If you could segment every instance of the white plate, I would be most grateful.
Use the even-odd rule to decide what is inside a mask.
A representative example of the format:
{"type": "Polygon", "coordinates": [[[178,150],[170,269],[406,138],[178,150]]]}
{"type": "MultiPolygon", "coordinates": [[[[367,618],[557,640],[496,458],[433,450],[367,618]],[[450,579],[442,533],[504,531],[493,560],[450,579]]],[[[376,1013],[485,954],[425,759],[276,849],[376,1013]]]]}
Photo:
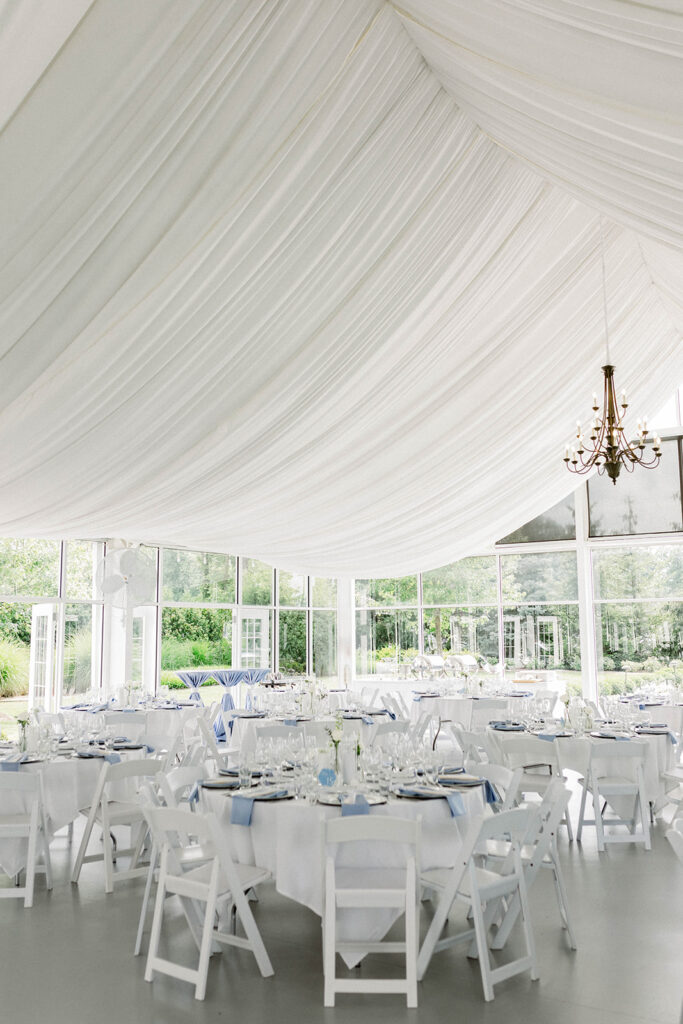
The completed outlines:
{"type": "MultiPolygon", "coordinates": [[[[332,806],[341,806],[340,794],[334,793],[321,793],[317,799],[317,803],[332,806]]],[[[366,800],[369,806],[374,806],[388,803],[386,798],[376,794],[364,794],[366,800]]],[[[354,800],[345,800],[344,803],[352,804],[354,800]]]]}

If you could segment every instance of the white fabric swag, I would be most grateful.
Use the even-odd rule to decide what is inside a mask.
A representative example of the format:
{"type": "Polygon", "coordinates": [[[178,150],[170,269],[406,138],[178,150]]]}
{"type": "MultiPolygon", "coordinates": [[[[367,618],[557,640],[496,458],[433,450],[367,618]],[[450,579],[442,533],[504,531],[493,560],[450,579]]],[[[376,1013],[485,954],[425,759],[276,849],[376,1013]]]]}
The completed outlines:
{"type": "Polygon", "coordinates": [[[683,377],[682,221],[683,17],[679,9],[626,3],[450,2],[383,3],[366,0],[70,0],[0,5],[1,96],[0,171],[0,534],[123,538],[254,555],[280,567],[323,574],[393,575],[436,566],[481,548],[561,498],[572,486],[560,457],[579,413],[587,418],[604,359],[600,262],[600,213],[604,213],[609,314],[618,385],[630,391],[635,413],[653,413],[683,377]]]}

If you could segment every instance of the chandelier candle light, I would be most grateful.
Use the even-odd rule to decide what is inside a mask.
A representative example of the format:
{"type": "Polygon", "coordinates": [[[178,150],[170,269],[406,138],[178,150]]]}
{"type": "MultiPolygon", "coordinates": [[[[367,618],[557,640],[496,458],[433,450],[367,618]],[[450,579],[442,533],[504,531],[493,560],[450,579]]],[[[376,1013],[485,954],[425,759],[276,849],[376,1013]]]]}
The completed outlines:
{"type": "Polygon", "coordinates": [[[659,463],[661,455],[661,440],[656,434],[651,442],[648,437],[647,418],[637,420],[636,441],[629,442],[625,436],[624,417],[628,405],[625,391],[621,392],[621,402],[617,403],[613,366],[610,361],[605,270],[603,224],[600,220],[603,299],[607,362],[602,368],[604,376],[604,392],[602,417],[598,416],[599,409],[597,394],[593,393],[593,418],[591,423],[589,440],[585,439],[581,423],[577,421],[576,445],[566,445],[564,461],[570,471],[583,476],[596,467],[600,475],[606,473],[615,485],[623,464],[630,473],[637,465],[647,468],[655,468],[659,463]]]}

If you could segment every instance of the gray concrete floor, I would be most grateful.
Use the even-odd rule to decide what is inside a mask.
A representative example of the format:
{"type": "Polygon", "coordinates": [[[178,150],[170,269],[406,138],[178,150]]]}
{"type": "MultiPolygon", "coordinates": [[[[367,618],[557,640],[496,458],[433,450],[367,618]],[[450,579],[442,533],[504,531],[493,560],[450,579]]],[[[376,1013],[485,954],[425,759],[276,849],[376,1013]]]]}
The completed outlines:
{"type": "MultiPolygon", "coordinates": [[[[477,963],[466,958],[464,945],[436,954],[419,989],[419,1010],[407,1010],[402,996],[338,996],[335,1009],[322,1008],[320,921],[313,913],[266,887],[254,911],[276,972],[274,978],[261,979],[251,953],[229,948],[212,959],[205,1003],[195,1002],[191,985],[157,975],[152,985],[143,981],[144,958],[132,954],[143,882],[123,882],[110,897],[103,893],[101,864],[86,864],[78,886],[69,883],[70,864],[76,850],[60,834],[53,843],[54,891],[48,894],[39,876],[34,907],[25,911],[20,900],[0,900],[3,954],[0,960],[0,1003],[2,1020],[20,1023],[43,1020],[55,1024],[103,1020],[163,1024],[188,1021],[293,1022],[436,1022],[459,1021],[514,1024],[638,1024],[680,1021],[683,986],[683,870],[664,838],[665,824],[657,823],[651,853],[633,846],[613,846],[598,856],[592,828],[580,844],[569,844],[563,831],[560,848],[579,946],[576,952],[569,951],[559,920],[550,876],[543,874],[532,889],[531,901],[541,978],[534,984],[526,974],[497,985],[495,1001],[484,1003],[477,963]]],[[[180,915],[171,918],[168,950],[192,963],[193,949],[180,915]]],[[[373,958],[362,965],[363,973],[391,970],[393,957],[373,958]]],[[[422,934],[426,929],[430,914],[428,902],[422,912],[422,934]]]]}

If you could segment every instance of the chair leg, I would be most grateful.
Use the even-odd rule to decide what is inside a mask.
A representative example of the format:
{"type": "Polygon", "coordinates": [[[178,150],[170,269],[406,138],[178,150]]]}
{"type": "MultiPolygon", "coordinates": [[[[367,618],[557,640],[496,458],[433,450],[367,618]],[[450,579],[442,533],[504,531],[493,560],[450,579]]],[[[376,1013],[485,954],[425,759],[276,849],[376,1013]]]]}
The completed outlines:
{"type": "Polygon", "coordinates": [[[638,800],[646,850],[651,850],[651,844],[649,816],[650,804],[644,795],[642,789],[639,789],[638,800]]]}
{"type": "Polygon", "coordinates": [[[491,971],[488,950],[487,933],[482,908],[476,889],[472,894],[472,908],[479,962],[485,1001],[491,1001],[494,997],[493,987],[490,976],[491,971]]]}
{"type": "Polygon", "coordinates": [[[408,1008],[416,1008],[418,1004],[417,987],[417,961],[418,927],[417,905],[414,878],[413,885],[408,888],[405,917],[406,935],[406,979],[407,989],[406,1004],[408,1008]]]}
{"type": "Polygon", "coordinates": [[[103,804],[102,813],[102,826],[103,832],[102,836],[105,878],[105,893],[109,894],[113,892],[114,881],[113,870],[114,846],[113,838],[110,833],[108,818],[105,808],[103,804]]]}
{"type": "Polygon", "coordinates": [[[444,928],[453,902],[447,898],[445,893],[441,893],[435,912],[419,953],[417,965],[417,974],[418,980],[422,980],[433,955],[435,947],[444,928]]]}
{"type": "Polygon", "coordinates": [[[553,852],[552,857],[552,869],[560,913],[562,919],[567,932],[571,949],[576,950],[577,946],[570,918],[567,896],[563,878],[559,862],[553,852]]]}
{"type": "Polygon", "coordinates": [[[260,971],[263,977],[268,977],[274,974],[273,968],[257,925],[244,892],[239,890],[233,893],[233,895],[239,917],[260,971]]]}
{"type": "Polygon", "coordinates": [[[163,915],[163,908],[166,894],[165,889],[165,857],[162,853],[159,883],[157,889],[153,918],[144,977],[146,982],[151,982],[153,975],[153,961],[157,958],[163,915]]]}
{"type": "Polygon", "coordinates": [[[24,907],[28,908],[32,907],[34,889],[37,851],[37,824],[34,819],[29,835],[28,848],[28,856],[26,868],[25,889],[24,907]]]}
{"type": "Polygon", "coordinates": [[[78,882],[80,874],[92,832],[96,817],[98,803],[94,803],[90,809],[72,873],[71,881],[74,883],[78,882]]]}
{"type": "Polygon", "coordinates": [[[600,807],[600,803],[599,794],[596,786],[594,786],[592,792],[594,808],[594,815],[597,837],[598,851],[603,853],[605,849],[604,830],[604,826],[602,814],[600,807]]]}
{"type": "Polygon", "coordinates": [[[336,922],[336,903],[334,893],[334,883],[328,879],[326,886],[326,894],[323,924],[324,1007],[334,1007],[335,1003],[335,944],[336,922]]]}
{"type": "Polygon", "coordinates": [[[150,862],[141,909],[138,926],[134,955],[139,955],[141,951],[144,931],[144,927],[147,914],[155,870],[158,856],[158,852],[156,844],[154,844],[150,858],[150,862]]]}
{"type": "Polygon", "coordinates": [[[197,970],[198,979],[195,988],[195,999],[204,1000],[207,982],[209,961],[211,953],[218,886],[218,873],[217,866],[214,866],[206,907],[200,950],[199,962],[197,970]]]}
{"type": "Polygon", "coordinates": [[[587,781],[583,783],[582,792],[579,815],[576,838],[577,842],[581,842],[583,825],[584,825],[585,809],[587,794],[587,781]]]}
{"type": "Polygon", "coordinates": [[[535,943],[531,922],[530,912],[528,902],[528,896],[523,872],[520,872],[519,887],[519,895],[523,927],[527,948],[528,954],[531,960],[530,975],[532,980],[538,980],[538,974],[537,959],[535,943]]]}

